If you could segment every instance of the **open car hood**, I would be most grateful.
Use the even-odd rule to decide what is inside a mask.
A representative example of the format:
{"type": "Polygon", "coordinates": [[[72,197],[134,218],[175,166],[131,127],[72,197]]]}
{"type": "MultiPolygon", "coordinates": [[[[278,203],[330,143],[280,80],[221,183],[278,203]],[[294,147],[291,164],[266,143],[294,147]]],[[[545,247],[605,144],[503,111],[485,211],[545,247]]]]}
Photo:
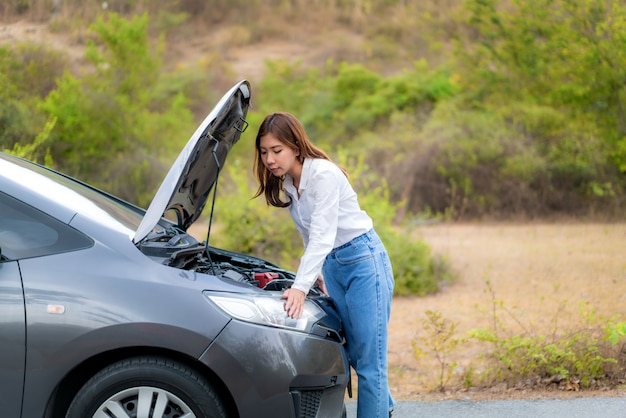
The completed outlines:
{"type": "Polygon", "coordinates": [[[250,84],[244,79],[232,87],[221,99],[196,130],[173,164],[147,210],[133,238],[133,243],[139,243],[153,230],[162,217],[171,211],[175,214],[178,228],[186,231],[189,226],[198,219],[205,205],[209,194],[231,148],[239,139],[241,134],[247,127],[246,117],[250,101],[250,84]]]}

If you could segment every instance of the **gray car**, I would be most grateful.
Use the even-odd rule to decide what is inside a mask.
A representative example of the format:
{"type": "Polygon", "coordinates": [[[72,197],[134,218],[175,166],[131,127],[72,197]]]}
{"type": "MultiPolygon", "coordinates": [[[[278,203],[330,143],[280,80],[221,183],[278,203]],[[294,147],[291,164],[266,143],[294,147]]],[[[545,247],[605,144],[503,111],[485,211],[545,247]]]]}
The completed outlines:
{"type": "Polygon", "coordinates": [[[229,90],[194,133],[171,168],[147,211],[70,177],[25,160],[0,152],[0,416],[5,417],[99,417],[338,417],[345,413],[344,397],[350,376],[339,319],[330,299],[315,287],[309,294],[302,319],[294,320],[286,316],[280,294],[293,283],[294,274],[262,259],[209,246],[209,237],[201,243],[185,232],[198,219],[214,188],[228,153],[247,126],[246,117],[250,101],[250,85],[244,79],[229,90]]]}

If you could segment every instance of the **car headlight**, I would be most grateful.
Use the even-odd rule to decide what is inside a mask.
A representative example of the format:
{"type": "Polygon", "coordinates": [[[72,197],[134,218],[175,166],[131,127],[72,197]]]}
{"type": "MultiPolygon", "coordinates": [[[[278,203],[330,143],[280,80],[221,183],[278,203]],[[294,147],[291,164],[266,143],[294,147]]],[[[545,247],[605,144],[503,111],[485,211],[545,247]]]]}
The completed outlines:
{"type": "Polygon", "coordinates": [[[323,310],[317,305],[309,300],[305,300],[302,316],[298,319],[290,318],[287,314],[284,308],[285,301],[278,296],[272,295],[228,294],[205,291],[204,294],[223,311],[228,315],[243,321],[259,324],[296,330],[304,332],[310,332],[313,325],[321,319],[325,314],[323,310]]]}

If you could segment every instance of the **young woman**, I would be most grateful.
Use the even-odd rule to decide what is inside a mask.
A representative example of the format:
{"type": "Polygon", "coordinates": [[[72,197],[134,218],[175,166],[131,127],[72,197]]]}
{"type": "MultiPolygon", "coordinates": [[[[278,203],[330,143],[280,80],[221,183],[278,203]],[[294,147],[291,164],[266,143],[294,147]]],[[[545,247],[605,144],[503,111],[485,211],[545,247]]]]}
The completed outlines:
{"type": "Polygon", "coordinates": [[[294,318],[301,316],[306,294],[316,281],[334,301],[344,325],[350,362],[358,377],[358,393],[357,410],[358,417],[389,417],[395,403],[389,392],[388,383],[387,360],[388,325],[394,282],[391,264],[384,245],[374,230],[371,218],[360,208],[356,194],[348,180],[346,172],[331,161],[326,153],[312,144],[299,120],[289,113],[277,112],[266,116],[259,129],[256,139],[256,154],[254,170],[260,185],[255,197],[264,195],[267,204],[283,208],[287,206],[304,243],[304,252],[297,270],[295,282],[283,295],[287,315],[294,318]]]}

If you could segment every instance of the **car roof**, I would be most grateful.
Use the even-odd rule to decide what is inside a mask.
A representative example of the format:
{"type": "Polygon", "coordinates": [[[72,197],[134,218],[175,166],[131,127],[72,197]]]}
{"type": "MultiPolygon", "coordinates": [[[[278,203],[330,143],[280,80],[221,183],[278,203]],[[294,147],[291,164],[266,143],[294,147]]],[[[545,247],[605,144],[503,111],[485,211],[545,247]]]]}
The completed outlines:
{"type": "Polygon", "coordinates": [[[64,223],[70,224],[73,218],[78,214],[95,221],[122,231],[131,237],[134,231],[124,227],[117,222],[112,222],[111,215],[84,194],[79,193],[80,190],[104,197],[107,195],[88,185],[72,178],[38,164],[0,151],[0,191],[42,211],[64,223]]]}
{"type": "Polygon", "coordinates": [[[75,214],[77,210],[75,206],[68,204],[75,200],[71,193],[71,189],[53,180],[44,174],[44,168],[24,159],[1,152],[0,157],[0,190],[32,206],[43,209],[51,215],[63,222],[68,223],[75,214]]]}

